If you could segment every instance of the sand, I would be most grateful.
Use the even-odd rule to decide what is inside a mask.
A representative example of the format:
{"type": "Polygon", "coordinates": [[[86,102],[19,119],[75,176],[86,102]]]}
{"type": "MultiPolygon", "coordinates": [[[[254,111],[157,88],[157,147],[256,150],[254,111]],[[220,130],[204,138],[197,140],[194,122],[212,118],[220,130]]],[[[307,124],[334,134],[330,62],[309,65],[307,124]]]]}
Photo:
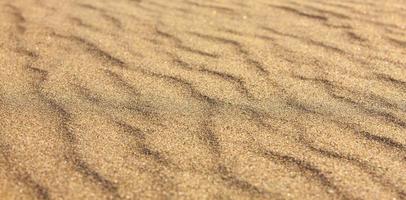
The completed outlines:
{"type": "Polygon", "coordinates": [[[402,0],[375,1],[371,0],[324,1],[320,0],[254,0],[250,1],[228,0],[62,0],[2,0],[0,7],[0,199],[256,199],[406,199],[406,2],[402,0]]]}

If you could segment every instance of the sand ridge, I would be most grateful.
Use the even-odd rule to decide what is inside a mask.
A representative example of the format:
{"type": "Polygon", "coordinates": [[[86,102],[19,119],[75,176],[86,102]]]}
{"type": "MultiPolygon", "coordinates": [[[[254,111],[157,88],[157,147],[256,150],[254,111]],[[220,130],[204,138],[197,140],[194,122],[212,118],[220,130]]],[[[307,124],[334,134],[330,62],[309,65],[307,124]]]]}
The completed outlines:
{"type": "Polygon", "coordinates": [[[119,0],[115,1],[97,0],[2,0],[0,4],[0,122],[0,199],[406,199],[406,5],[404,0],[374,1],[349,0],[341,1],[308,0],[304,1],[260,0],[247,1],[229,0],[216,1],[212,0],[119,0]]]}

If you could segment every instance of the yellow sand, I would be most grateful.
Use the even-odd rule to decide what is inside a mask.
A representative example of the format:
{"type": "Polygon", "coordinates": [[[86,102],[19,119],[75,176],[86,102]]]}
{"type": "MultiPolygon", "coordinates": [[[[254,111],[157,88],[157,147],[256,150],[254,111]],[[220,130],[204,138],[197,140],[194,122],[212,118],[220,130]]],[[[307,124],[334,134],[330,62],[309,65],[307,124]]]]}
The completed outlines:
{"type": "Polygon", "coordinates": [[[373,0],[292,0],[249,0],[1,0],[0,5],[0,199],[257,199],[406,199],[406,2],[402,0],[377,1],[373,0]]]}

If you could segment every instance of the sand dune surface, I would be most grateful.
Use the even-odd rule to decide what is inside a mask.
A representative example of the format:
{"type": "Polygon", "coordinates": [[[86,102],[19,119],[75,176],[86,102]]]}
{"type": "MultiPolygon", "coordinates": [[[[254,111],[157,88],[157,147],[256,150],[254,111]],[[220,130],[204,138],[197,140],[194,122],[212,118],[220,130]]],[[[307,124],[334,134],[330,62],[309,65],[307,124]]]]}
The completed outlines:
{"type": "Polygon", "coordinates": [[[290,0],[216,0],[13,0],[1,0],[0,9],[0,199],[287,199],[406,199],[406,2],[402,0],[375,1],[371,0],[290,0]]]}

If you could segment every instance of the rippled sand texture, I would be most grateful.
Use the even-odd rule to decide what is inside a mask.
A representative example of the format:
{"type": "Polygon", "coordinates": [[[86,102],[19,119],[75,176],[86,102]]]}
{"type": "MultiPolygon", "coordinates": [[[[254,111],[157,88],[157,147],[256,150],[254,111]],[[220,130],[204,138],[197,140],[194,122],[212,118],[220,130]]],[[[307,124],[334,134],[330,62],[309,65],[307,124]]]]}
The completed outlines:
{"type": "Polygon", "coordinates": [[[304,1],[266,0],[241,1],[237,0],[208,1],[198,0],[0,0],[0,199],[296,199],[406,199],[406,2],[402,0],[374,1],[349,0],[341,1],[308,0],[304,1]]]}

